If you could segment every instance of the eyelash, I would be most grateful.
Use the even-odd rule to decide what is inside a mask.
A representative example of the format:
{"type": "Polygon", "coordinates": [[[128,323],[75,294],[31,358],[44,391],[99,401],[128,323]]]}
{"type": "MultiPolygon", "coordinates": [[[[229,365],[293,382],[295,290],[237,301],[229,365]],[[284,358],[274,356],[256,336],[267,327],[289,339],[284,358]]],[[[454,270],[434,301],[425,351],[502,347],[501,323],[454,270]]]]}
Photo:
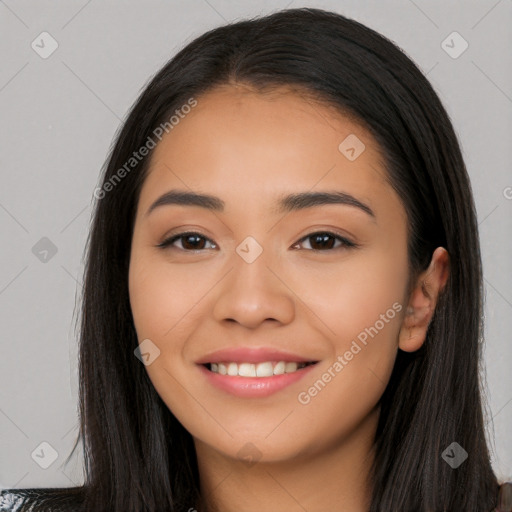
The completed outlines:
{"type": "MultiPolygon", "coordinates": [[[[340,241],[341,245],[333,248],[324,250],[316,249],[306,249],[315,252],[327,252],[342,249],[346,249],[357,248],[359,245],[336,233],[328,231],[315,231],[301,238],[294,246],[316,235],[327,235],[340,241]]],[[[197,232],[189,231],[175,234],[164,240],[156,246],[163,249],[175,249],[186,252],[197,252],[202,251],[205,249],[191,250],[171,246],[176,241],[187,236],[195,235],[216,245],[213,241],[197,232]]]]}

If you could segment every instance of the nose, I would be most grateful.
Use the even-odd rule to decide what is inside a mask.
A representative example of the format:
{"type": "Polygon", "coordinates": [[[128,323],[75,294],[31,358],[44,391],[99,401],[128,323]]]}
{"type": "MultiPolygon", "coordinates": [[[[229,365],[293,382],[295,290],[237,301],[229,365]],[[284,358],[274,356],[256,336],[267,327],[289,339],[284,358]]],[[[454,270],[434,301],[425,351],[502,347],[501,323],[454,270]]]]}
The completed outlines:
{"type": "Polygon", "coordinates": [[[235,322],[249,329],[254,329],[266,322],[272,322],[278,324],[287,324],[293,321],[295,314],[295,296],[286,282],[286,277],[280,275],[279,269],[267,265],[266,259],[262,255],[250,264],[235,254],[233,260],[233,267],[223,280],[213,313],[216,321],[221,322],[235,322]]]}

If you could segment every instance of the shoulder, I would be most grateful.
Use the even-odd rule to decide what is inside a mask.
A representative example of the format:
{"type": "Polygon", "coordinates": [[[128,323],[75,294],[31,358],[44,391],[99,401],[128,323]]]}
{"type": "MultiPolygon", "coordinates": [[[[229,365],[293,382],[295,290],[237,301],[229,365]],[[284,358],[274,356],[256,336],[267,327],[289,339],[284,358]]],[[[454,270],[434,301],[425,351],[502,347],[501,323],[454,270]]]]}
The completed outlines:
{"type": "Polygon", "coordinates": [[[83,487],[73,487],[71,488],[40,488],[8,489],[0,490],[0,512],[82,512],[82,507],[83,487]]]}

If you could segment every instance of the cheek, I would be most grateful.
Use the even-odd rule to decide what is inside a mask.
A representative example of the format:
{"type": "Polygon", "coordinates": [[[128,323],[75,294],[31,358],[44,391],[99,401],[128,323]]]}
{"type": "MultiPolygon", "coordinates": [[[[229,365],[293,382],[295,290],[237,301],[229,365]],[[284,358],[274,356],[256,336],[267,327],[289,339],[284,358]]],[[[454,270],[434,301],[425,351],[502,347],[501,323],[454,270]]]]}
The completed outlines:
{"type": "Polygon", "coordinates": [[[207,277],[202,275],[196,271],[186,271],[171,267],[160,258],[145,254],[140,256],[134,251],[130,265],[129,289],[131,306],[135,325],[139,338],[154,338],[158,340],[165,341],[172,338],[176,339],[176,332],[182,331],[184,327],[194,321],[197,311],[195,307],[211,285],[207,277]]]}
{"type": "Polygon", "coordinates": [[[389,381],[397,353],[397,340],[404,309],[403,301],[406,273],[395,269],[393,265],[387,265],[387,271],[383,273],[384,262],[372,266],[365,266],[358,272],[339,272],[337,286],[328,293],[318,288],[314,310],[331,329],[325,333],[331,339],[332,357],[324,362],[314,377],[305,381],[298,396],[299,412],[303,422],[307,423],[313,440],[310,447],[313,452],[324,442],[333,442],[349,434],[377,405],[389,381]]]}
{"type": "Polygon", "coordinates": [[[200,318],[205,313],[197,305],[200,299],[207,291],[208,283],[200,284],[191,282],[191,276],[182,271],[170,271],[169,266],[164,264],[149,253],[136,248],[132,253],[129,274],[129,288],[131,308],[138,340],[150,339],[159,349],[159,356],[149,365],[145,369],[156,391],[182,424],[189,429],[190,411],[195,411],[197,417],[201,417],[201,411],[194,408],[198,406],[190,394],[184,390],[183,383],[188,382],[187,372],[191,369],[184,363],[183,354],[187,339],[199,324],[200,318]]]}
{"type": "Polygon", "coordinates": [[[174,311],[175,296],[173,289],[167,281],[166,276],[158,266],[151,265],[151,262],[140,260],[136,255],[131,257],[129,285],[130,302],[136,330],[138,335],[139,341],[145,338],[155,339],[160,338],[165,331],[172,327],[167,319],[165,312],[174,311]]]}
{"type": "Polygon", "coordinates": [[[332,357],[323,364],[322,373],[304,385],[303,403],[308,402],[317,413],[333,416],[330,421],[340,421],[339,410],[343,411],[355,420],[373,407],[382,394],[391,374],[397,352],[398,336],[405,308],[404,301],[408,274],[406,248],[402,251],[379,251],[363,253],[346,260],[345,264],[336,266],[324,279],[303,278],[308,284],[308,297],[306,302],[326,327],[323,331],[331,342],[332,357]],[[325,374],[326,385],[318,381],[325,374]]]}
{"type": "Polygon", "coordinates": [[[295,289],[302,288],[299,294],[304,301],[321,319],[327,328],[326,335],[333,340],[337,350],[342,350],[347,341],[373,325],[391,308],[390,321],[386,326],[393,324],[396,331],[400,320],[392,307],[394,303],[399,303],[402,310],[407,280],[407,263],[405,254],[391,253],[384,251],[367,252],[351,257],[341,264],[332,265],[328,272],[324,269],[309,272],[302,270],[300,282],[295,289]]]}

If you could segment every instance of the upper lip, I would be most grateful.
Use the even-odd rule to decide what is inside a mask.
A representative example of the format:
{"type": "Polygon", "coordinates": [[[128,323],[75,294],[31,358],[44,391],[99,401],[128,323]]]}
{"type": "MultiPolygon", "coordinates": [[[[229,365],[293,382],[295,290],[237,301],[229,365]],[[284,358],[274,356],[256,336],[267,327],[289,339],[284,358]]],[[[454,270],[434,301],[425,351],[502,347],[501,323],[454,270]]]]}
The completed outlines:
{"type": "Polygon", "coordinates": [[[196,364],[218,363],[223,362],[248,363],[258,363],[270,361],[299,362],[297,363],[308,362],[313,362],[317,360],[311,358],[307,358],[291,353],[271,348],[259,347],[234,347],[219,350],[212,352],[196,361],[196,364]]]}

